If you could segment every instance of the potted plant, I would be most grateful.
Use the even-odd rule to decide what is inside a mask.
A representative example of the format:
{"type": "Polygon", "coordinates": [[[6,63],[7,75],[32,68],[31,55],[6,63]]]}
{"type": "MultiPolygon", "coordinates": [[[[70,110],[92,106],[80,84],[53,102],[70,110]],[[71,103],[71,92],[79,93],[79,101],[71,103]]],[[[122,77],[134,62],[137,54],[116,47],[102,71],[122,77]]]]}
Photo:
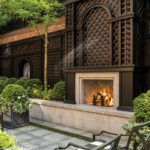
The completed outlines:
{"type": "Polygon", "coordinates": [[[7,115],[4,115],[4,126],[7,128],[13,128],[28,124],[29,120],[29,107],[30,101],[28,97],[28,94],[26,89],[20,85],[14,84],[10,84],[5,87],[0,96],[0,108],[3,113],[7,115]]]}

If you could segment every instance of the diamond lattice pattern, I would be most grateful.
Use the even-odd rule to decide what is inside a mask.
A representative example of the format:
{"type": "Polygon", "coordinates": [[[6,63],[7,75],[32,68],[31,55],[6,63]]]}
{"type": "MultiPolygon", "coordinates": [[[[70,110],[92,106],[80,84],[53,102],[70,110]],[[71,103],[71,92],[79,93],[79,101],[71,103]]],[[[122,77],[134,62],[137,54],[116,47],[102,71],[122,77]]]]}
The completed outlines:
{"type": "Polygon", "coordinates": [[[100,7],[96,7],[96,8],[91,9],[86,16],[84,20],[83,29],[83,65],[86,66],[106,66],[110,65],[111,56],[110,43],[111,39],[110,32],[110,25],[108,22],[109,16],[105,9],[100,7]]]}

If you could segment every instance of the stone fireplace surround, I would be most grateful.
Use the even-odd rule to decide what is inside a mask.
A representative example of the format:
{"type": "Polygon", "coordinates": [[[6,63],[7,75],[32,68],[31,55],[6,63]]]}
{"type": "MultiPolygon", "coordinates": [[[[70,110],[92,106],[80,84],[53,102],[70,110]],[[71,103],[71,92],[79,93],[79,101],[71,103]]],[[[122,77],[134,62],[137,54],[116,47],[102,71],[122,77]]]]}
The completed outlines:
{"type": "Polygon", "coordinates": [[[113,82],[113,93],[114,103],[115,101],[114,106],[115,110],[119,105],[119,73],[117,72],[105,72],[107,73],[103,72],[99,73],[100,72],[95,72],[93,73],[76,73],[75,76],[75,96],[76,104],[84,104],[84,81],[87,80],[112,80],[113,82]]]}

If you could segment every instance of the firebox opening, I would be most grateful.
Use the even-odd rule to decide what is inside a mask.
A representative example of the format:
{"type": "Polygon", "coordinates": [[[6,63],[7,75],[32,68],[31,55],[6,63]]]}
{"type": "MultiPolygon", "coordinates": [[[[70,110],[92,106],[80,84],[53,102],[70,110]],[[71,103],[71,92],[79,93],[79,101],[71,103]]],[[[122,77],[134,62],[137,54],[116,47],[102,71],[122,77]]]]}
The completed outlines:
{"type": "Polygon", "coordinates": [[[113,88],[113,80],[85,80],[83,81],[84,83],[84,103],[87,104],[96,106],[113,107],[114,105],[113,88]]]}

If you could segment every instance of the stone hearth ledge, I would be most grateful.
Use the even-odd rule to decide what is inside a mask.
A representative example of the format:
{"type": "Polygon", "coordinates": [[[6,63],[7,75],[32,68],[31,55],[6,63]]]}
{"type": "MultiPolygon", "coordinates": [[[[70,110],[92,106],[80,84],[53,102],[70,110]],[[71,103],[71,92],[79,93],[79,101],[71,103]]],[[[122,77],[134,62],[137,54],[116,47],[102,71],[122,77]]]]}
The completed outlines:
{"type": "Polygon", "coordinates": [[[105,107],[93,106],[82,104],[68,104],[61,102],[53,101],[38,99],[31,99],[31,103],[34,104],[40,105],[53,107],[67,109],[72,110],[76,110],[80,111],[93,113],[106,115],[118,117],[123,117],[129,119],[133,118],[133,113],[131,112],[116,110],[115,108],[107,107],[109,108],[105,107]]]}

